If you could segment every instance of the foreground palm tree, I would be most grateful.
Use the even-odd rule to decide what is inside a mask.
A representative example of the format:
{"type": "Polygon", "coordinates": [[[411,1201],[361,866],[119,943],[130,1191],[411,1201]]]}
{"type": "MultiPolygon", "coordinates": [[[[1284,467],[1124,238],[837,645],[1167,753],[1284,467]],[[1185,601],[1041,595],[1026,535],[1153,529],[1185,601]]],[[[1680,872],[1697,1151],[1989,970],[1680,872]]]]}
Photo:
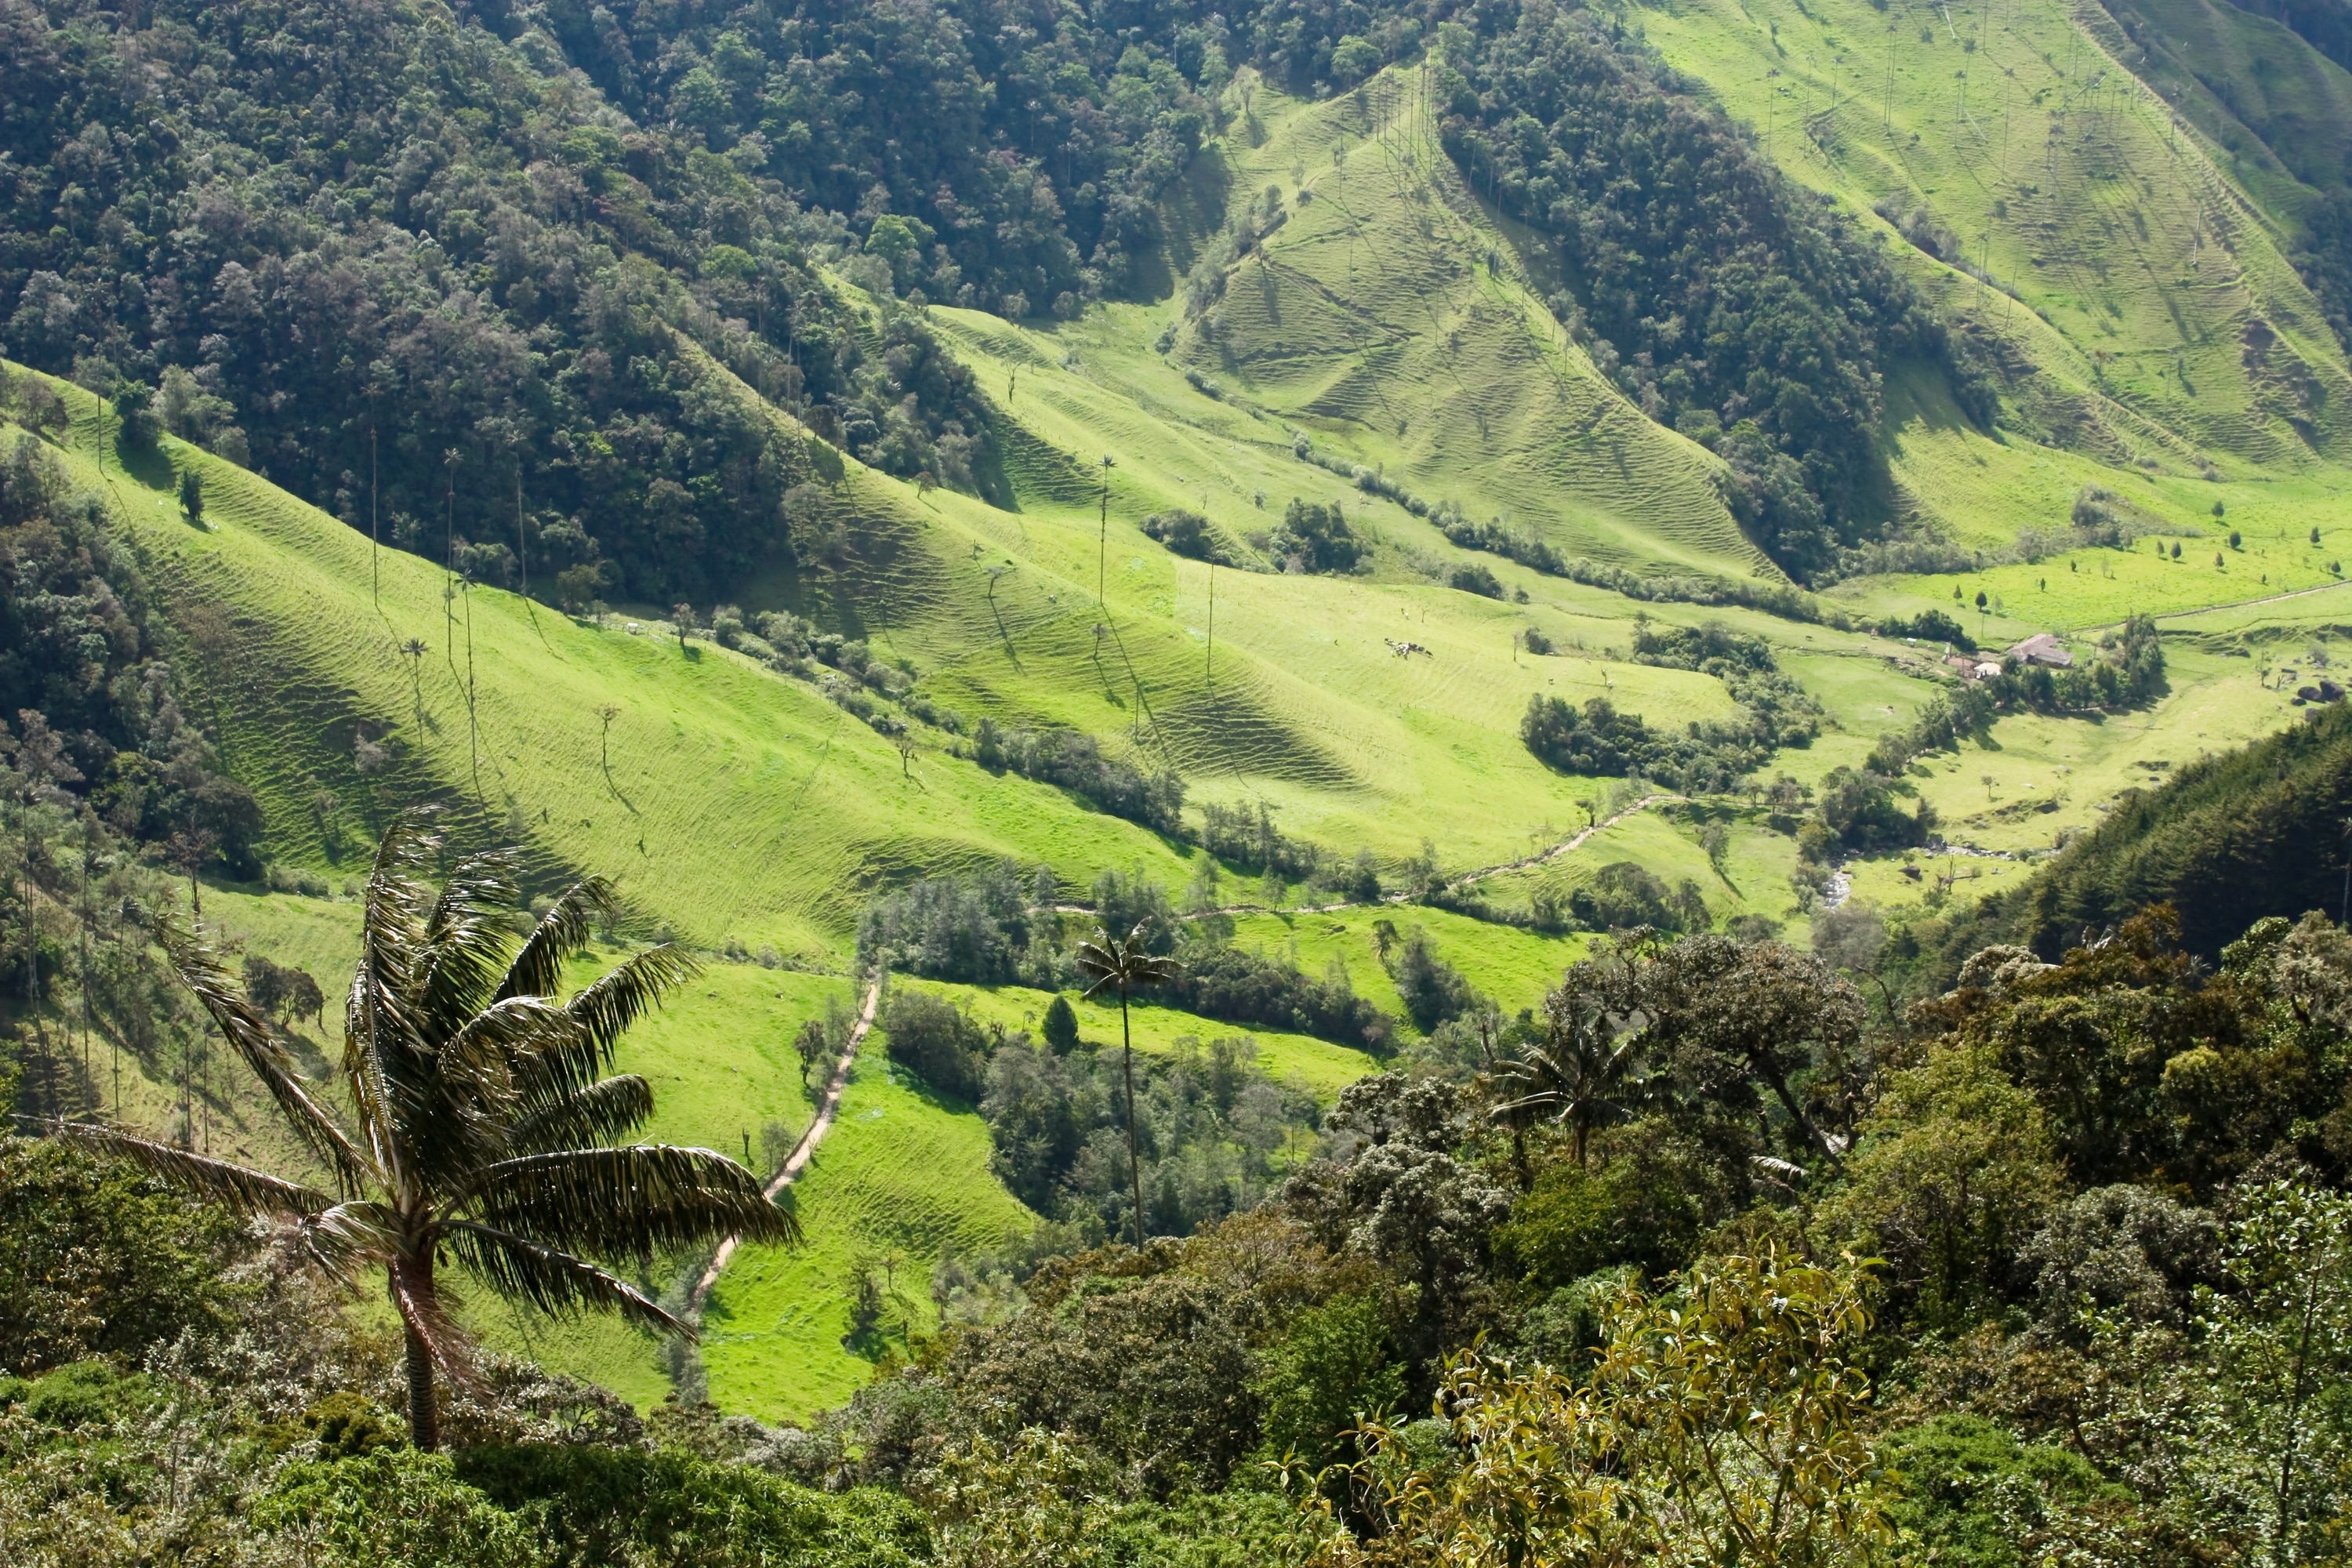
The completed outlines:
{"type": "Polygon", "coordinates": [[[268,1023],[196,934],[174,931],[165,941],[179,973],[271,1096],[293,1133],[331,1172],[332,1193],[113,1128],[79,1123],[59,1129],[69,1139],[138,1162],[180,1190],[237,1213],[291,1221],[310,1259],[348,1285],[381,1268],[404,1330],[411,1438],[421,1450],[438,1446],[435,1372],[467,1377],[471,1349],[436,1271],[453,1261],[501,1298],[554,1315],[604,1310],[657,1331],[691,1337],[694,1330],[590,1258],[635,1258],[740,1233],[749,1239],[796,1241],[797,1220],[763,1197],[758,1180],[735,1162],[710,1151],[658,1145],[605,1146],[640,1125],[653,1110],[649,1086],[636,1075],[602,1077],[625,1028],[696,967],[688,954],[667,944],[639,953],[564,1003],[554,1000],[564,960],[584,949],[593,924],[614,910],[611,884],[593,878],[564,894],[518,948],[506,924],[516,903],[516,856],[503,851],[460,859],[437,892],[426,879],[446,842],[426,816],[407,815],[383,837],[366,889],[362,956],[347,998],[344,1067],[353,1113],[348,1128],[319,1101],[268,1023]]]}
{"type": "Polygon", "coordinates": [[[1174,960],[1150,955],[1144,945],[1144,924],[1139,921],[1124,940],[1112,938],[1098,926],[1095,941],[1082,943],[1076,957],[1078,969],[1091,983],[1082,995],[1089,999],[1107,986],[1117,987],[1121,1005],[1124,1082],[1137,1247],[1141,1250],[1145,1237],[1145,1220],[1139,1173],[1139,1156],[1132,1070],[1131,1034],[1129,1024],[1129,997],[1135,989],[1161,985],[1174,979],[1181,967],[1174,960]]]}

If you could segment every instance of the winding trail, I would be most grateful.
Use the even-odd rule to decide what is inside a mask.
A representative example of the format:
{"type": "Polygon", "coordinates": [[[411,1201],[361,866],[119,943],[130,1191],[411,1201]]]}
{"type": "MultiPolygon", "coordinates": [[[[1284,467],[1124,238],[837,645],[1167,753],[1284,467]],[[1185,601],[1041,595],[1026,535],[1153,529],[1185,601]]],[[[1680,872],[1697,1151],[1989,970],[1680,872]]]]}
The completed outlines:
{"type": "MultiPolygon", "coordinates": [[[[867,996],[828,1083],[816,1115],[780,1170],[764,1188],[764,1195],[772,1202],[803,1172],[833,1123],[860,1047],[875,1019],[881,983],[878,976],[869,985],[867,996]]],[[[730,1236],[720,1245],[693,1289],[688,1304],[689,1312],[698,1322],[709,1295],[739,1245],[740,1236],[730,1236]]]]}
{"type": "MultiPolygon", "coordinates": [[[[2177,611],[2157,613],[2151,618],[2159,621],[2181,619],[2229,610],[2243,608],[2298,598],[2351,585],[2352,582],[2341,581],[2243,600],[2229,602],[2177,611]]],[[[2127,623],[2119,621],[2074,628],[2076,634],[2117,629],[2127,623]]]]}
{"type": "MultiPolygon", "coordinates": [[[[1598,820],[1556,845],[1528,857],[1468,872],[1448,882],[1448,888],[1458,888],[1504,872],[1528,868],[1575,851],[1596,834],[1615,826],[1629,817],[1654,805],[1685,797],[1661,791],[1643,797],[1605,819],[1598,820]]],[[[1401,894],[1393,901],[1403,901],[1401,894]]]]}

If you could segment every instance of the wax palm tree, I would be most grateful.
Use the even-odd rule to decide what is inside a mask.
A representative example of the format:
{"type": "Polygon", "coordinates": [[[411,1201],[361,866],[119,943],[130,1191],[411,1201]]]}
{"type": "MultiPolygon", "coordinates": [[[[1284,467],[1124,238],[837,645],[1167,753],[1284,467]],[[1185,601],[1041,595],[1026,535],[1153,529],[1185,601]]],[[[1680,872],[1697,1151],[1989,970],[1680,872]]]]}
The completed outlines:
{"type": "Polygon", "coordinates": [[[1579,1168],[1585,1166],[1590,1132],[1640,1101],[1649,1091],[1641,1073],[1649,1019],[1638,1009],[1625,1015],[1613,1014],[1596,999],[1556,993],[1547,999],[1544,1037],[1540,1044],[1530,1044],[1495,1071],[1496,1082],[1514,1097],[1495,1107],[1493,1115],[1506,1121],[1535,1113],[1570,1124],[1579,1168]]]}
{"type": "Polygon", "coordinates": [[[1171,959],[1154,956],[1145,949],[1143,922],[1138,922],[1125,939],[1114,939],[1098,926],[1095,941],[1082,943],[1076,957],[1079,970],[1091,983],[1083,995],[1089,998],[1107,987],[1116,987],[1121,1004],[1124,1083],[1132,1194],[1135,1206],[1136,1244],[1139,1250],[1144,1246],[1145,1224],[1139,1170],[1139,1147],[1132,1072],[1131,1034],[1129,1024],[1129,998],[1134,990],[1168,984],[1180,973],[1181,965],[1171,959]]]}
{"type": "Polygon", "coordinates": [[[564,961],[585,947],[593,924],[614,912],[611,884],[591,878],[560,898],[519,948],[506,924],[516,903],[516,856],[503,851],[460,859],[437,892],[426,879],[446,842],[428,816],[413,813],[394,822],[378,847],[365,897],[362,956],[347,997],[344,1067],[353,1112],[349,1127],[323,1107],[266,1020],[196,932],[173,931],[166,942],[180,974],[269,1093],[293,1133],[330,1173],[331,1192],[103,1125],[66,1125],[67,1137],[141,1163],[183,1191],[237,1213],[291,1221],[310,1260],[348,1285],[382,1268],[404,1331],[411,1438],[422,1449],[437,1446],[435,1372],[467,1377],[470,1345],[436,1270],[453,1262],[499,1296],[553,1315],[604,1310],[659,1331],[691,1336],[694,1330],[590,1258],[638,1258],[738,1233],[751,1239],[796,1240],[797,1220],[767,1200],[751,1172],[710,1151],[657,1145],[607,1146],[651,1114],[651,1089],[638,1076],[602,1077],[625,1030],[696,965],[667,944],[639,953],[563,1003],[554,999],[564,961]]]}

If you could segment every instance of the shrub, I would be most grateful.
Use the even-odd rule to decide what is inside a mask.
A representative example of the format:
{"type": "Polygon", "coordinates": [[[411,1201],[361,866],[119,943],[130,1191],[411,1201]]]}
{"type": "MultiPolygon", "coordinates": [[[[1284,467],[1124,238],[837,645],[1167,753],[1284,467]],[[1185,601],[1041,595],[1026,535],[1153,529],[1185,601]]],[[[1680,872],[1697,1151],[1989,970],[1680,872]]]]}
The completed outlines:
{"type": "Polygon", "coordinates": [[[1294,498],[1287,507],[1282,526],[1273,535],[1269,547],[1272,554],[1294,563],[1298,571],[1319,574],[1351,573],[1369,553],[1369,547],[1349,530],[1339,503],[1315,503],[1294,498]]]}
{"type": "Polygon", "coordinates": [[[1186,557],[1231,566],[1243,564],[1206,517],[1183,508],[1148,515],[1139,525],[1141,531],[1162,543],[1170,552],[1186,557]]]}
{"type": "Polygon", "coordinates": [[[988,1035],[969,1014],[936,994],[911,986],[894,990],[880,1019],[889,1059],[916,1076],[936,1093],[967,1101],[977,1102],[985,1089],[985,1063],[991,1042],[988,1035]]]}
{"type": "Polygon", "coordinates": [[[1390,973],[1409,1016],[1424,1035],[1444,1023],[1475,1010],[1480,999],[1464,976],[1438,955],[1425,930],[1416,925],[1390,962],[1390,973]]]}
{"type": "Polygon", "coordinates": [[[1492,571],[1482,564],[1470,563],[1454,567],[1448,577],[1448,585],[1454,589],[1496,599],[1505,598],[1505,589],[1492,571]]]}

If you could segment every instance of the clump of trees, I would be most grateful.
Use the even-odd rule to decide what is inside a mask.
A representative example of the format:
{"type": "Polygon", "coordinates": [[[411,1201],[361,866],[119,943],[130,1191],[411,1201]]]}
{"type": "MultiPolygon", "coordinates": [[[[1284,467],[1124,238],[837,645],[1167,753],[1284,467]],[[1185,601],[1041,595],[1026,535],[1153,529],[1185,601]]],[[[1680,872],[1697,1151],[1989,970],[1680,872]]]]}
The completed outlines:
{"type": "MultiPolygon", "coordinates": [[[[1387,1051],[1395,1025],[1377,1005],[1355,994],[1343,969],[1318,978],[1307,975],[1289,961],[1238,946],[1230,940],[1232,921],[1218,916],[1181,920],[1160,886],[1143,879],[1106,870],[1090,888],[1094,920],[1105,928],[1137,932],[1144,952],[1179,960],[1181,970],[1156,994],[1188,1012],[1223,1021],[1306,1033],[1377,1053],[1387,1051]]],[[[1077,977],[1077,932],[1068,918],[1048,907],[1059,895],[1048,874],[1024,879],[1017,868],[1006,862],[971,879],[930,879],[878,897],[861,918],[857,947],[861,966],[880,965],[928,978],[973,984],[1019,984],[1055,992],[1071,986],[1077,977]]],[[[934,1086],[963,1094],[942,1080],[934,1086]]]]}
{"type": "MultiPolygon", "coordinates": [[[[100,499],[71,492],[61,468],[39,440],[20,434],[0,457],[0,763],[12,765],[14,800],[89,807],[110,829],[157,854],[179,844],[179,858],[248,879],[258,875],[262,815],[254,795],[222,770],[213,739],[183,706],[184,673],[167,654],[160,605],[136,559],[109,531],[100,499]]],[[[237,656],[226,628],[206,625],[204,635],[184,639],[185,657],[224,665],[237,656]]]]}
{"type": "Polygon", "coordinates": [[[1009,771],[1082,795],[1100,809],[1180,839],[1187,836],[1182,817],[1185,781],[1171,767],[1149,773],[1128,760],[1106,755],[1095,737],[1075,730],[1005,727],[984,718],[975,731],[972,756],[981,766],[994,771],[1009,771]]]}
{"type": "Polygon", "coordinates": [[[1318,574],[1344,574],[1353,572],[1369,555],[1370,547],[1349,528],[1339,502],[1320,503],[1293,498],[1286,508],[1282,524],[1268,538],[1266,552],[1292,571],[1318,574]]]}
{"type": "Polygon", "coordinates": [[[1876,628],[1879,636],[1893,638],[1908,638],[1948,645],[1964,653],[1975,653],[1978,645],[1958,619],[1941,610],[1930,609],[1912,617],[1891,617],[1881,621],[1876,628]]]}
{"type": "Polygon", "coordinates": [[[1822,710],[1795,680],[1779,670],[1769,646],[1757,637],[1733,633],[1713,622],[1696,629],[1660,625],[1638,616],[1633,637],[1634,658],[1642,664],[1704,672],[1720,679],[1741,710],[1733,721],[1692,724],[1682,736],[1650,729],[1639,714],[1622,711],[1608,698],[1595,698],[1581,706],[1554,695],[1532,693],[1520,727],[1523,742],[1539,760],[1560,771],[1591,776],[1643,776],[1688,793],[1717,792],[1765,763],[1779,748],[1808,745],[1819,731],[1822,710]]]}
{"type": "MultiPolygon", "coordinates": [[[[1255,1044],[1244,1038],[1218,1037],[1207,1043],[1181,1039],[1172,1053],[1139,1058],[1135,1064],[1145,1228],[1150,1236],[1186,1236],[1206,1223],[1254,1208],[1317,1149],[1319,1115],[1311,1097],[1275,1080],[1256,1064],[1255,1044]]],[[[1092,1244],[1127,1233],[1133,1224],[1121,1082],[1112,1059],[1087,1048],[1055,1050],[1015,1034],[995,1047],[988,1060],[981,1111],[990,1129],[993,1169],[1015,1194],[1045,1218],[1068,1225],[1092,1244]]]]}
{"type": "Polygon", "coordinates": [[[1570,923],[1585,930],[1605,931],[1648,928],[1677,932],[1706,931],[1711,921],[1702,892],[1688,878],[1673,887],[1636,862],[1618,861],[1599,867],[1590,880],[1570,889],[1561,909],[1570,923]]]}
{"type": "Polygon", "coordinates": [[[1247,556],[1235,549],[1212,522],[1201,514],[1184,508],[1150,514],[1139,524],[1141,531],[1163,544],[1171,552],[1190,558],[1244,569],[1254,564],[1247,556]]]}

